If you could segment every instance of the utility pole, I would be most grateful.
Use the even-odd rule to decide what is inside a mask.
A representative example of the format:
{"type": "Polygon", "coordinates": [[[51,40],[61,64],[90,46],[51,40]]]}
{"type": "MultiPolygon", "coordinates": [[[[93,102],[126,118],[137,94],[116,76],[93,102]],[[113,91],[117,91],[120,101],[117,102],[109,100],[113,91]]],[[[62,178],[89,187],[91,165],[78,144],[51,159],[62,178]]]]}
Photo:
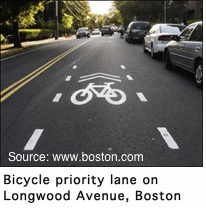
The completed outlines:
{"type": "Polygon", "coordinates": [[[166,23],[166,0],[164,3],[164,23],[166,23]]]}
{"type": "Polygon", "coordinates": [[[56,1],[55,6],[55,40],[58,40],[58,1],[56,1]]]}

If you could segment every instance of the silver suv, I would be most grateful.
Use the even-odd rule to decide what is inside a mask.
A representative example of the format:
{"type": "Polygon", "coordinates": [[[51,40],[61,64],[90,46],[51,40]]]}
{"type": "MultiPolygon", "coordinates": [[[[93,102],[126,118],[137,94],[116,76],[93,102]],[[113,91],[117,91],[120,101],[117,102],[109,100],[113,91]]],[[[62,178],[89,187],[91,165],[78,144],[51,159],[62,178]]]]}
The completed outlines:
{"type": "Polygon", "coordinates": [[[177,36],[172,36],[171,39],[172,41],[167,44],[164,50],[164,55],[165,65],[166,69],[171,69],[172,65],[175,65],[184,69],[190,72],[194,73],[195,78],[195,82],[198,87],[202,87],[203,85],[203,31],[203,26],[202,22],[195,22],[186,28],[177,36]]]}
{"type": "Polygon", "coordinates": [[[149,31],[151,27],[151,25],[147,22],[138,21],[134,21],[130,23],[126,31],[125,35],[125,39],[128,43],[132,43],[135,39],[136,40],[143,42],[145,36],[149,31]]]}

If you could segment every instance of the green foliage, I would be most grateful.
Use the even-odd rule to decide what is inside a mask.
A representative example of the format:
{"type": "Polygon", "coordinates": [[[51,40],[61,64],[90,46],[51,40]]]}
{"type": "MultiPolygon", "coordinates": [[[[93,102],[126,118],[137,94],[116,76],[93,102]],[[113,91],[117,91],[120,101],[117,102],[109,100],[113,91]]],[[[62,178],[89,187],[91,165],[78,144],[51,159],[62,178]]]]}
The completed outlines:
{"type": "Polygon", "coordinates": [[[14,41],[14,35],[8,35],[6,38],[7,42],[9,43],[13,43],[14,41]]]}
{"type": "Polygon", "coordinates": [[[1,38],[0,43],[2,43],[0,44],[5,43],[5,38],[1,33],[1,38]]]}
{"type": "Polygon", "coordinates": [[[53,35],[53,31],[48,29],[21,29],[19,30],[20,34],[20,39],[22,42],[25,41],[33,40],[44,39],[51,38],[53,35]]]}
{"type": "Polygon", "coordinates": [[[72,25],[73,21],[73,17],[69,15],[68,15],[65,13],[64,12],[62,19],[62,24],[61,24],[66,30],[66,28],[70,28],[72,25]]]}
{"type": "Polygon", "coordinates": [[[187,21],[188,25],[189,25],[195,22],[204,21],[201,19],[197,20],[191,20],[187,21]]]}

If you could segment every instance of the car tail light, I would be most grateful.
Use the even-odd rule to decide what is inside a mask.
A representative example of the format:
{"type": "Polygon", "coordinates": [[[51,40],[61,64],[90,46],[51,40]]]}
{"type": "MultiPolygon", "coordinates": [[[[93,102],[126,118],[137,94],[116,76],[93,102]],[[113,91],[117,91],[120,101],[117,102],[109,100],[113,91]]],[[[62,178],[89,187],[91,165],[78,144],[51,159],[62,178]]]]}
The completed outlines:
{"type": "Polygon", "coordinates": [[[132,30],[130,28],[129,34],[132,35],[132,30]]]}
{"type": "Polygon", "coordinates": [[[159,36],[158,39],[158,40],[163,41],[170,41],[171,39],[170,40],[171,35],[161,35],[163,36],[159,36]]]}

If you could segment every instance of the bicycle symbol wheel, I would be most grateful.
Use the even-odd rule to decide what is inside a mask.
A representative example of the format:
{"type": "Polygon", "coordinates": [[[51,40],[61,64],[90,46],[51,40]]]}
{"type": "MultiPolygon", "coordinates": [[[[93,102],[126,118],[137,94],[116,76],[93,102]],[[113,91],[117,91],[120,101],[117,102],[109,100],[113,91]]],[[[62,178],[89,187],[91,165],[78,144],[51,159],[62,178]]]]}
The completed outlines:
{"type": "Polygon", "coordinates": [[[117,97],[111,97],[111,94],[110,96],[109,92],[108,90],[108,95],[106,96],[105,97],[105,98],[107,101],[108,102],[111,104],[115,105],[119,105],[125,102],[126,100],[126,96],[124,92],[120,90],[116,89],[112,89],[112,90],[117,96],[118,99],[118,93],[119,93],[121,97],[120,100],[115,100],[115,98],[117,97]],[[114,100],[110,99],[113,98],[114,100]]]}
{"type": "Polygon", "coordinates": [[[91,91],[87,90],[86,94],[83,98],[83,100],[77,100],[77,95],[80,94],[80,95],[79,99],[81,97],[82,99],[82,94],[85,90],[86,89],[82,89],[80,90],[79,90],[74,93],[73,94],[71,97],[71,102],[76,105],[82,105],[87,103],[92,99],[93,95],[93,93],[91,91]],[[85,96],[86,98],[86,99],[84,98],[85,96]]]}

